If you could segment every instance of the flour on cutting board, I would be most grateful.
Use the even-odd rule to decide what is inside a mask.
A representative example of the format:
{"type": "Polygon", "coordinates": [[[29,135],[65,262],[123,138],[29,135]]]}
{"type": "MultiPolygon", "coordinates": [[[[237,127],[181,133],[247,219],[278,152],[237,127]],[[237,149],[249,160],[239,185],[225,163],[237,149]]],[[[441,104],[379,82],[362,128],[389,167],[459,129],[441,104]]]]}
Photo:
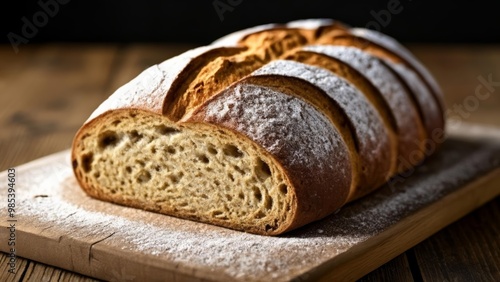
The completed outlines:
{"type": "Polygon", "coordinates": [[[464,184],[500,165],[500,146],[478,144],[453,139],[446,142],[441,151],[432,157],[409,177],[390,186],[385,187],[367,197],[347,205],[336,214],[279,237],[269,237],[250,234],[115,205],[88,198],[79,188],[74,180],[70,166],[61,162],[59,166],[41,167],[40,179],[30,179],[30,183],[40,183],[34,187],[26,187],[20,198],[18,217],[19,223],[36,217],[36,224],[30,228],[43,230],[55,225],[62,236],[73,236],[73,241],[85,237],[110,234],[107,238],[93,245],[107,245],[119,250],[133,252],[159,259],[171,264],[181,265],[223,273],[227,276],[244,280],[263,280],[271,277],[283,279],[301,274],[304,269],[311,269],[386,229],[403,218],[421,208],[434,202],[464,184]],[[57,180],[61,183],[54,183],[54,177],[49,181],[45,180],[48,173],[58,175],[57,180]],[[34,197],[42,194],[48,197],[34,197]]]}

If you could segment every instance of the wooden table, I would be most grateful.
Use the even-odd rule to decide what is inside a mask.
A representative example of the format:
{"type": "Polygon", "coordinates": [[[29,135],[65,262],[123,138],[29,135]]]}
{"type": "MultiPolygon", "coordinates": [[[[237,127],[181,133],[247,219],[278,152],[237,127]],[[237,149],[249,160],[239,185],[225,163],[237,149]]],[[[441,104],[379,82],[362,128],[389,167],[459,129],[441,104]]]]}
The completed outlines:
{"type": "MultiPolygon", "coordinates": [[[[75,132],[96,106],[118,87],[132,78],[148,66],[162,61],[192,47],[187,45],[72,45],[50,44],[22,46],[17,55],[9,45],[0,46],[0,171],[19,165],[34,159],[69,148],[75,132]]],[[[500,196],[491,202],[441,231],[364,277],[361,281],[500,281],[500,196]]],[[[456,121],[476,122],[500,126],[500,46],[468,45],[410,45],[409,47],[435,75],[446,95],[446,102],[452,118],[456,121]],[[490,96],[482,100],[473,98],[482,80],[499,81],[493,85],[479,89],[483,95],[489,90],[490,96]]],[[[7,272],[6,255],[0,252],[0,281],[94,281],[94,279],[18,257],[16,276],[7,272]]]]}

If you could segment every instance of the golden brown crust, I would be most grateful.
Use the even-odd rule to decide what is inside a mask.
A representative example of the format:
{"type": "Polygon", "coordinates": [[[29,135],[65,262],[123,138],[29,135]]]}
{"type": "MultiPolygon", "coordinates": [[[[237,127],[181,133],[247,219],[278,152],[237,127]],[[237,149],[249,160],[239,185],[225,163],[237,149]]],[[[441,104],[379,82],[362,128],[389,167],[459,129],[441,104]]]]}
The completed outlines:
{"type": "Polygon", "coordinates": [[[176,80],[168,91],[164,104],[163,114],[174,120],[178,120],[214,95],[225,89],[232,83],[241,79],[265,64],[280,57],[285,53],[309,42],[307,33],[312,33],[309,31],[278,29],[273,28],[271,32],[259,33],[253,33],[249,35],[246,42],[232,48],[220,47],[205,53],[193,59],[179,75],[180,78],[176,80]]]}

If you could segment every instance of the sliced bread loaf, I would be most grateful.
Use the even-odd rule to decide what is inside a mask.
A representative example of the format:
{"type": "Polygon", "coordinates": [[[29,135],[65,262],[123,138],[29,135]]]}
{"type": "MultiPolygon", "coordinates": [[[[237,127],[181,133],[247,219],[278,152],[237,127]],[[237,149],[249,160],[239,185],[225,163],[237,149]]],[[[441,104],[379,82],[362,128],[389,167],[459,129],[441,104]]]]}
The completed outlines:
{"type": "Polygon", "coordinates": [[[77,180],[88,195],[106,201],[254,233],[268,235],[280,234],[329,215],[346,203],[365,195],[379,187],[391,177],[410,168],[401,164],[401,160],[412,159],[411,166],[422,161],[429,138],[444,126],[440,92],[432,77],[406,50],[383,36],[363,33],[337,22],[325,20],[293,21],[286,25],[267,25],[231,34],[212,45],[194,49],[149,68],[118,90],[99,106],[75,136],[72,151],[72,163],[77,180]]]}

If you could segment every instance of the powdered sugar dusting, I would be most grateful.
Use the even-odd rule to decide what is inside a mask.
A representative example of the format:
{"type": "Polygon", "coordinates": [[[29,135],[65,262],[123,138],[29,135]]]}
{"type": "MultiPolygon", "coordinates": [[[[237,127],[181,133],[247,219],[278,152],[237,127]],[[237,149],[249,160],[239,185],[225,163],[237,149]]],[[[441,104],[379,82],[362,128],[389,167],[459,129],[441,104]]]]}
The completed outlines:
{"type": "MultiPolygon", "coordinates": [[[[400,182],[396,181],[365,198],[349,204],[335,214],[280,237],[268,237],[249,234],[102,202],[85,196],[74,179],[69,161],[69,152],[59,155],[55,161],[41,162],[27,170],[22,167],[18,168],[19,186],[19,208],[18,215],[19,229],[45,236],[63,236],[72,240],[58,240],[62,248],[68,249],[68,242],[87,242],[90,252],[99,252],[105,247],[125,256],[135,253],[145,255],[149,261],[155,261],[169,270],[176,266],[176,271],[186,271],[183,266],[195,269],[199,277],[216,277],[224,275],[231,279],[249,281],[273,279],[279,281],[288,280],[327,261],[332,259],[387,229],[405,217],[457,190],[463,185],[496,167],[500,167],[500,145],[481,141],[464,141],[450,137],[443,145],[442,149],[409,177],[400,182]],[[23,225],[23,222],[32,222],[30,226],[23,225]],[[48,197],[34,197],[42,194],[48,197]],[[89,238],[93,240],[90,248],[89,238]]],[[[101,263],[90,254],[90,258],[84,257],[81,261],[88,261],[92,268],[99,269],[101,263]]],[[[73,248],[73,257],[84,256],[79,249],[73,248]]],[[[47,249],[46,252],[57,252],[59,249],[47,249]]],[[[145,260],[137,260],[136,264],[142,264],[145,260]]],[[[76,271],[83,266],[76,264],[76,271]]],[[[1,207],[1,212],[6,212],[5,207],[1,207]]]]}

